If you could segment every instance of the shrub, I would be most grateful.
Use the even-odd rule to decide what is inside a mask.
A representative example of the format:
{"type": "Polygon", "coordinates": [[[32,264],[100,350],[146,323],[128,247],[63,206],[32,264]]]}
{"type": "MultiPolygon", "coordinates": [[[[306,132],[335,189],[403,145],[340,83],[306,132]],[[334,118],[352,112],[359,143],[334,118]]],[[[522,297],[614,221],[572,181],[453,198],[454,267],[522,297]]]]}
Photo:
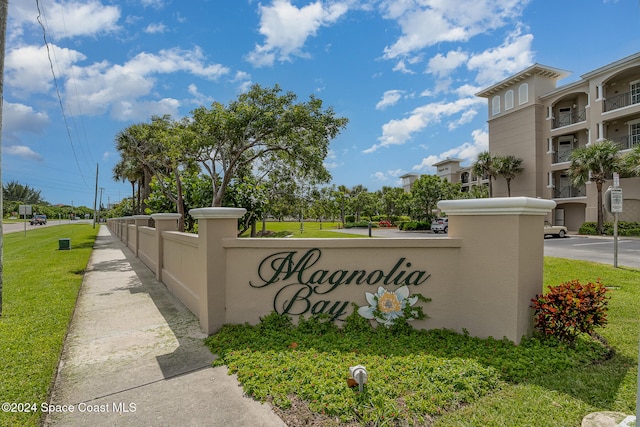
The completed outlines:
{"type": "Polygon", "coordinates": [[[355,216],[353,215],[346,215],[345,218],[345,223],[351,223],[355,222],[355,216]]]}
{"type": "MultiPolygon", "coordinates": [[[[640,236],[640,222],[619,221],[618,226],[618,234],[622,236],[640,236]]],[[[586,222],[581,225],[579,230],[579,234],[590,235],[597,235],[597,222],[586,222]]],[[[613,222],[605,222],[603,225],[603,233],[609,235],[613,235],[613,222]]]]}
{"type": "Polygon", "coordinates": [[[597,224],[594,222],[584,222],[579,229],[579,234],[590,235],[596,235],[597,233],[597,224]]]}
{"type": "Polygon", "coordinates": [[[430,230],[431,226],[431,222],[421,221],[406,221],[408,222],[404,222],[399,225],[399,229],[406,231],[419,230],[430,230]]]}
{"type": "Polygon", "coordinates": [[[573,342],[580,333],[586,333],[592,336],[595,328],[605,326],[607,322],[607,306],[609,297],[605,294],[609,291],[598,280],[595,284],[590,282],[584,285],[577,280],[573,280],[554,287],[550,287],[547,293],[543,295],[537,295],[535,299],[532,299],[535,316],[535,327],[545,335],[552,336],[564,341],[573,342]]]}

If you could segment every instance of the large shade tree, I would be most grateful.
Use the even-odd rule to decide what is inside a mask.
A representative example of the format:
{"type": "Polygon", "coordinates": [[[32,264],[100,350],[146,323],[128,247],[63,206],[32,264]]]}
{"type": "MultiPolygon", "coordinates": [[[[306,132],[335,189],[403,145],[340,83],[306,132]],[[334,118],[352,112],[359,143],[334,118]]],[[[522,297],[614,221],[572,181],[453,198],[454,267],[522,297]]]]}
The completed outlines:
{"type": "MultiPolygon", "coordinates": [[[[193,172],[196,168],[196,157],[193,147],[194,138],[190,131],[190,122],[187,118],[180,121],[173,120],[169,115],[151,117],[151,122],[132,125],[119,133],[116,138],[116,146],[121,154],[121,160],[114,168],[114,179],[123,178],[131,181],[136,177],[144,182],[145,193],[143,200],[149,199],[152,180],[156,182],[158,189],[170,200],[175,204],[177,212],[181,214],[183,219],[187,219],[183,191],[182,175],[187,171],[193,172]]],[[[179,230],[184,230],[183,222],[180,222],[179,230]]]]}
{"type": "Polygon", "coordinates": [[[296,102],[297,96],[291,92],[283,93],[279,85],[269,88],[253,85],[248,92],[242,94],[227,105],[215,102],[210,108],[200,107],[193,111],[191,127],[199,151],[198,160],[210,175],[214,189],[213,206],[221,206],[229,183],[241,170],[245,170],[258,162],[267,162],[276,157],[289,167],[298,170],[305,178],[320,182],[326,182],[331,178],[323,163],[331,142],[348,123],[346,118],[337,117],[332,108],[323,108],[322,101],[312,95],[307,102],[296,102]]]}
{"type": "Polygon", "coordinates": [[[589,181],[595,183],[597,191],[597,227],[598,233],[602,234],[603,230],[603,217],[602,188],[607,179],[610,179],[613,172],[618,172],[622,170],[622,163],[619,153],[619,146],[614,142],[607,140],[590,143],[588,146],[576,148],[571,155],[571,162],[568,170],[568,174],[571,180],[574,185],[583,185],[589,181]]]}
{"type": "Polygon", "coordinates": [[[463,197],[460,183],[453,184],[447,180],[434,175],[422,175],[419,179],[415,181],[411,189],[412,215],[421,220],[430,220],[434,214],[437,207],[437,203],[441,200],[446,200],[457,199],[463,197]]]}

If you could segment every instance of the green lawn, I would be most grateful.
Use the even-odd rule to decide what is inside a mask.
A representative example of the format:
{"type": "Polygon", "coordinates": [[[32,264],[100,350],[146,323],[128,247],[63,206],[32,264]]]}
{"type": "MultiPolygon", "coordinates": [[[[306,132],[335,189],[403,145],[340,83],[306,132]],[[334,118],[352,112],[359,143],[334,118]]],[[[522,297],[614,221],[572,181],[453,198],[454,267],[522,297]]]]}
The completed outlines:
{"type": "Polygon", "coordinates": [[[306,417],[324,425],[355,423],[359,425],[402,425],[409,424],[447,426],[579,426],[583,417],[590,412],[612,410],[634,415],[637,377],[638,338],[640,331],[640,270],[617,269],[601,264],[546,257],[544,281],[547,286],[576,278],[585,281],[599,280],[612,289],[609,307],[609,325],[597,331],[613,346],[614,353],[598,342],[585,337],[574,347],[535,338],[525,340],[518,347],[505,340],[482,340],[446,331],[414,331],[407,333],[394,333],[383,328],[371,329],[354,315],[342,332],[322,322],[306,320],[301,327],[283,327],[271,315],[265,323],[254,327],[239,325],[225,328],[207,341],[212,351],[220,355],[219,364],[227,364],[243,384],[245,392],[257,399],[272,401],[285,420],[306,417]],[[370,374],[369,383],[363,395],[346,388],[347,368],[358,363],[367,366],[370,374]]]}
{"type": "MultiPolygon", "coordinates": [[[[257,398],[271,400],[282,409],[284,416],[303,407],[306,415],[329,426],[339,420],[370,425],[401,425],[412,422],[442,426],[578,426],[583,416],[592,411],[611,410],[634,414],[637,378],[638,339],[640,327],[640,270],[615,269],[607,265],[546,257],[544,282],[548,286],[576,278],[586,282],[598,279],[612,289],[609,307],[609,325],[598,331],[616,351],[608,354],[600,343],[582,339],[576,348],[531,339],[516,347],[504,340],[481,340],[447,331],[409,332],[399,333],[381,328],[375,332],[355,318],[347,331],[337,331],[329,324],[309,320],[300,328],[281,331],[276,320],[253,329],[242,325],[227,328],[207,341],[212,350],[222,355],[221,361],[237,372],[247,392],[257,398]],[[363,363],[370,371],[370,383],[365,393],[359,395],[346,387],[347,366],[363,363]]],[[[0,402],[46,402],[66,333],[97,230],[88,225],[72,224],[38,229],[4,236],[4,260],[3,311],[0,323],[0,402]],[[58,251],[58,238],[71,238],[72,251],[58,251]]],[[[40,413],[0,413],[0,426],[37,426],[40,422],[40,413]]],[[[269,223],[271,228],[299,233],[300,223],[269,223]]],[[[330,233],[331,225],[324,223],[322,232],[318,223],[305,223],[305,232],[330,233]]]]}
{"type": "MultiPolygon", "coordinates": [[[[25,237],[23,232],[4,235],[3,305],[0,320],[0,402],[39,404],[47,401],[49,391],[57,366],[63,343],[97,232],[91,225],[73,224],[30,230],[25,237]],[[71,250],[58,250],[60,238],[70,238],[71,250]]],[[[0,412],[0,426],[39,426],[41,411],[36,412],[0,412]]]]}
{"type": "Polygon", "coordinates": [[[640,331],[640,270],[624,268],[619,270],[603,264],[555,258],[545,258],[544,284],[550,286],[576,278],[586,282],[599,280],[612,289],[609,305],[609,324],[598,331],[616,351],[614,357],[599,363],[592,363],[542,376],[534,376],[519,384],[511,384],[498,392],[482,398],[462,410],[443,416],[437,426],[464,426],[468,425],[499,426],[579,426],[582,417],[591,412],[609,410],[635,415],[635,408],[637,384],[638,342],[640,331]]]}
{"type": "MultiPolygon", "coordinates": [[[[341,222],[322,222],[314,221],[299,223],[301,222],[286,222],[268,221],[266,224],[266,230],[276,233],[275,237],[313,238],[360,238],[367,237],[362,235],[339,232],[332,231],[342,226],[341,222]]],[[[262,223],[257,223],[257,230],[259,233],[262,229],[262,223]]],[[[246,232],[243,236],[248,236],[250,232],[246,232]]]]}

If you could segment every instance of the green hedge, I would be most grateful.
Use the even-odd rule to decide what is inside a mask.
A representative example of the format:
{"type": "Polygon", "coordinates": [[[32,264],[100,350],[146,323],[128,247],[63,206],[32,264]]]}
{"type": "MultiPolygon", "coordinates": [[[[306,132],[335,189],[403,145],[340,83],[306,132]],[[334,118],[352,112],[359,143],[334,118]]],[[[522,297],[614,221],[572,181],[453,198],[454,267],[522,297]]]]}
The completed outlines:
{"type": "MultiPolygon", "coordinates": [[[[619,221],[618,226],[618,234],[622,236],[640,236],[640,222],[619,221]]],[[[579,234],[590,235],[597,235],[597,222],[585,222],[579,229],[579,234]]],[[[604,234],[609,235],[613,235],[613,222],[605,222],[603,225],[603,230],[604,234]]]]}
{"type": "Polygon", "coordinates": [[[431,228],[431,224],[430,222],[422,221],[407,221],[399,224],[398,227],[399,229],[404,231],[423,230],[430,230],[431,228]]]}

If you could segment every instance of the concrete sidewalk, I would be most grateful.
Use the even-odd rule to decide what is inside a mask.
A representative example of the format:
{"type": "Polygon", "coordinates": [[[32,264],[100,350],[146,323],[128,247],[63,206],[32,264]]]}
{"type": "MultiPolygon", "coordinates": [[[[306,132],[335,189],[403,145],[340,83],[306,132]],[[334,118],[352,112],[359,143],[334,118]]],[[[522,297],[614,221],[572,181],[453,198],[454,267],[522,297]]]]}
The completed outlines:
{"type": "Polygon", "coordinates": [[[120,240],[112,236],[105,226],[101,226],[89,263],[64,348],[45,423],[52,426],[284,426],[283,421],[271,411],[271,407],[244,397],[235,376],[228,376],[226,367],[212,368],[211,363],[215,357],[202,343],[205,336],[193,314],[172,295],[147,267],[142,264],[120,240]]]}

